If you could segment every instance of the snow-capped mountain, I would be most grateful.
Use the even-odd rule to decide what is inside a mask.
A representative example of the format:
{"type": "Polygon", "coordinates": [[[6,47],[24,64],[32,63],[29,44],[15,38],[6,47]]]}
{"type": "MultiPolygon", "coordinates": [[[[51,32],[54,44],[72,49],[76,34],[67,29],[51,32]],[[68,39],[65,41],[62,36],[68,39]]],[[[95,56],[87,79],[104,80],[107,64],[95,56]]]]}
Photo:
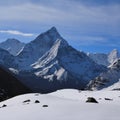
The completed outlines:
{"type": "Polygon", "coordinates": [[[12,72],[16,74],[20,81],[29,87],[33,90],[40,92],[42,91],[46,92],[47,91],[48,92],[63,88],[71,88],[84,89],[84,87],[88,84],[90,80],[95,78],[96,77],[101,73],[106,71],[107,68],[101,65],[96,64],[93,60],[88,57],[85,53],[81,52],[78,51],[69,45],[66,40],[64,40],[58,32],[55,27],[53,27],[49,30],[39,35],[36,39],[25,45],[22,51],[16,56],[12,56],[13,59],[10,65],[12,66],[7,66],[12,72]]]}
{"type": "Polygon", "coordinates": [[[19,69],[30,69],[30,65],[37,61],[41,56],[42,58],[42,55],[46,53],[52,46],[57,39],[62,39],[62,38],[58,32],[57,31],[55,27],[52,27],[51,29],[46,32],[43,33],[39,35],[36,39],[25,45],[25,46],[21,52],[17,57],[17,60],[19,65],[19,69]]]}
{"type": "Polygon", "coordinates": [[[120,58],[120,54],[118,50],[117,49],[113,49],[109,54],[101,53],[89,53],[87,54],[92,60],[98,64],[106,66],[108,66],[114,62],[116,60],[120,58]]]}
{"type": "Polygon", "coordinates": [[[25,46],[19,55],[15,57],[16,69],[20,72],[16,72],[18,73],[18,77],[23,83],[29,87],[34,90],[47,92],[56,90],[62,88],[74,88],[83,89],[89,81],[100,74],[101,72],[106,71],[106,68],[102,66],[97,64],[92,60],[84,53],[76,50],[69,45],[66,40],[64,40],[58,32],[55,27],[53,27],[49,30],[39,35],[36,39],[25,45],[25,46]]]}
{"type": "Polygon", "coordinates": [[[22,50],[25,45],[25,43],[23,43],[16,39],[8,39],[5,41],[0,43],[0,48],[4,49],[11,53],[11,54],[15,56],[22,50]]]}
{"type": "Polygon", "coordinates": [[[35,70],[34,70],[36,75],[42,77],[42,75],[44,79],[48,79],[50,81],[58,80],[62,81],[62,80],[67,82],[69,83],[72,79],[73,85],[72,83],[71,88],[75,84],[84,88],[84,87],[89,81],[90,80],[101,73],[103,71],[104,71],[103,67],[96,64],[90,59],[89,58],[85,53],[80,53],[76,50],[70,46],[68,44],[65,40],[62,40],[58,39],[54,44],[50,50],[44,55],[34,64],[32,65],[35,70]]]}
{"type": "Polygon", "coordinates": [[[112,50],[108,55],[108,62],[111,64],[117,60],[118,60],[119,57],[120,59],[120,54],[118,50],[116,49],[112,50]]]}
{"type": "Polygon", "coordinates": [[[89,82],[91,83],[88,84],[88,89],[95,90],[93,89],[97,89],[100,90],[98,89],[108,88],[112,90],[113,89],[120,89],[119,83],[120,79],[120,59],[117,60],[110,65],[108,71],[100,74],[100,75],[93,80],[89,82]]]}
{"type": "Polygon", "coordinates": [[[92,79],[97,76],[102,72],[106,70],[106,68],[102,66],[97,64],[92,60],[84,53],[76,50],[69,45],[59,34],[55,28],[53,28],[48,31],[42,34],[36,39],[26,46],[18,57],[22,57],[22,61],[21,62],[23,66],[19,66],[22,71],[20,73],[21,78],[24,79],[21,81],[26,83],[29,87],[33,87],[33,84],[36,88],[34,89],[42,89],[41,86],[44,89],[54,90],[60,88],[66,88],[70,87],[75,88],[80,88],[78,89],[84,88],[87,83],[92,79]],[[27,66],[28,70],[22,67],[27,66]],[[25,72],[23,74],[22,70],[23,71],[25,72]],[[27,65],[26,63],[27,60],[27,65]],[[30,69],[28,68],[31,67],[30,69]]]}

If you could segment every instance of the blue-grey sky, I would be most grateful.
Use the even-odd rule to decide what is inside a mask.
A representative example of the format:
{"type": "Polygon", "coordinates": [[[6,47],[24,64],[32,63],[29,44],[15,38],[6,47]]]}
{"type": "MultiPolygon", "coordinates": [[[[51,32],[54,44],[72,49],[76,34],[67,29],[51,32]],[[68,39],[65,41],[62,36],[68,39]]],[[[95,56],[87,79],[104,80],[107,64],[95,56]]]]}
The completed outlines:
{"type": "Polygon", "coordinates": [[[87,52],[108,52],[115,48],[120,49],[120,0],[5,0],[1,0],[0,3],[0,42],[5,40],[8,38],[16,38],[24,42],[28,42],[32,40],[38,35],[43,32],[49,29],[53,26],[55,26],[63,37],[69,42],[69,44],[78,49],[87,52]]]}

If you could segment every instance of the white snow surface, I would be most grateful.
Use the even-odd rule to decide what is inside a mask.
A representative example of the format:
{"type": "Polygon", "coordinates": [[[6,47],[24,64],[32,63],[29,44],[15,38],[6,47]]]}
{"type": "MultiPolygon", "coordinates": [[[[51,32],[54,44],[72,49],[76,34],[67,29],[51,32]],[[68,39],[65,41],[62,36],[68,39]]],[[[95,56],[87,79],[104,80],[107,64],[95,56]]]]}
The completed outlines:
{"type": "Polygon", "coordinates": [[[20,95],[0,103],[0,116],[0,120],[119,120],[120,118],[120,113],[119,115],[120,107],[120,91],[109,91],[105,90],[99,91],[81,91],[69,89],[65,90],[61,90],[48,94],[41,94],[37,93],[31,94],[20,95]],[[87,97],[93,97],[100,103],[86,103],[87,97]],[[24,103],[22,102],[29,99],[30,101],[31,102],[24,103]],[[40,103],[34,103],[36,99],[40,101],[40,103]],[[5,107],[1,107],[3,104],[8,105],[5,107]],[[48,105],[48,107],[41,107],[44,105],[48,105]],[[105,100],[105,98],[108,98],[112,100],[105,100]]]}

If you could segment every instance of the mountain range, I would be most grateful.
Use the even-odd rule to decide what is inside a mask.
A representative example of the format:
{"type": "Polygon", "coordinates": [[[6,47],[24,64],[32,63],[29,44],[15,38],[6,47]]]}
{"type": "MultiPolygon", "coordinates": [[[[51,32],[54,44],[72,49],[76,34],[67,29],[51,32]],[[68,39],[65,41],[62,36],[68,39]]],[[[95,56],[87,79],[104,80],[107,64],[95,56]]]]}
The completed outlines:
{"type": "Polygon", "coordinates": [[[26,44],[18,42],[18,40],[12,39],[10,39],[2,43],[1,43],[3,47],[0,50],[0,64],[6,69],[10,71],[13,76],[23,84],[33,91],[36,92],[40,92],[45,93],[54,91],[60,89],[66,88],[85,89],[87,85],[88,90],[89,89],[100,89],[111,86],[114,83],[118,81],[120,77],[119,74],[119,70],[112,66],[118,66],[120,54],[117,50],[113,50],[111,53],[107,54],[95,54],[91,53],[87,54],[83,52],[81,52],[77,50],[68,44],[68,43],[59,33],[55,27],[52,27],[52,28],[45,32],[41,34],[32,41],[26,44]],[[105,82],[107,86],[101,87],[100,87],[98,83],[101,82],[103,85],[106,78],[108,80],[106,81],[113,81],[109,83],[105,82]],[[103,78],[103,76],[110,76],[110,77],[105,78],[103,81],[100,79],[96,79],[99,78],[103,78]],[[14,46],[18,45],[19,47],[18,48],[14,47],[14,46]],[[113,77],[112,80],[111,80],[111,75],[113,77]],[[10,48],[11,50],[7,49],[10,48]]]}
{"type": "Polygon", "coordinates": [[[112,63],[120,58],[120,54],[118,50],[117,49],[113,49],[110,53],[107,54],[103,53],[87,53],[87,54],[92,60],[98,64],[102,65],[107,66],[111,65],[112,63]]]}

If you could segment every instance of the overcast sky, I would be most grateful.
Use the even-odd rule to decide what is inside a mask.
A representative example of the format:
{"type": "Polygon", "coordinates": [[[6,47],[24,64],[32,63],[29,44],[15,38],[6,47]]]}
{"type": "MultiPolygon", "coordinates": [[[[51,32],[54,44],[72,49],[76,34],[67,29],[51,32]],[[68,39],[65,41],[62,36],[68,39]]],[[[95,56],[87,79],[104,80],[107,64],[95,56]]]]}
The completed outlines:
{"type": "Polygon", "coordinates": [[[5,0],[1,0],[0,3],[0,42],[5,40],[8,38],[16,38],[24,42],[28,42],[32,40],[38,35],[43,32],[49,29],[53,26],[55,26],[63,37],[68,41],[71,45],[79,50],[82,50],[86,52],[108,52],[113,49],[116,48],[120,50],[120,0],[5,0]]]}

